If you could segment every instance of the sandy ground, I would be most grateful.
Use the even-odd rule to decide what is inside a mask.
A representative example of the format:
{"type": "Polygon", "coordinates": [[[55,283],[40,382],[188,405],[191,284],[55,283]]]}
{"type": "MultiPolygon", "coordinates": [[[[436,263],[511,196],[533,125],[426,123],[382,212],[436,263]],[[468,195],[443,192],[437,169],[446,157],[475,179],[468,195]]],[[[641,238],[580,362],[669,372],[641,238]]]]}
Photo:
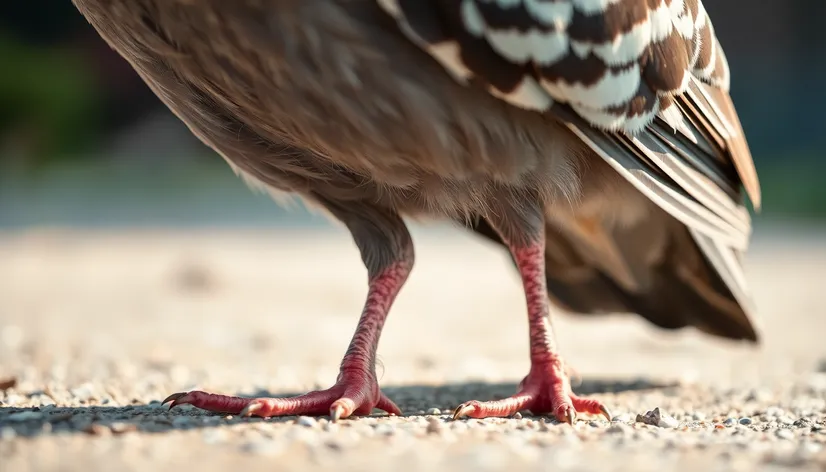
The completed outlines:
{"type": "Polygon", "coordinates": [[[582,417],[573,428],[543,417],[451,421],[446,413],[463,400],[496,398],[510,394],[527,370],[527,329],[519,283],[504,254],[481,242],[452,232],[416,230],[417,267],[387,323],[379,350],[381,386],[406,412],[396,419],[378,415],[332,424],[324,418],[241,419],[208,414],[186,407],[167,412],[159,403],[168,393],[196,388],[243,395],[296,393],[332,384],[367,290],[357,251],[343,232],[145,231],[100,232],[38,231],[0,233],[0,471],[195,470],[306,470],[332,467],[336,470],[758,470],[805,469],[826,471],[826,309],[826,236],[795,233],[758,237],[748,261],[748,273],[757,295],[763,343],[758,349],[716,341],[692,331],[665,334],[632,317],[578,318],[562,314],[555,317],[562,350],[584,379],[577,391],[603,399],[613,410],[614,422],[582,417]],[[637,416],[655,408],[668,415],[658,426],[634,421],[637,416]]]}

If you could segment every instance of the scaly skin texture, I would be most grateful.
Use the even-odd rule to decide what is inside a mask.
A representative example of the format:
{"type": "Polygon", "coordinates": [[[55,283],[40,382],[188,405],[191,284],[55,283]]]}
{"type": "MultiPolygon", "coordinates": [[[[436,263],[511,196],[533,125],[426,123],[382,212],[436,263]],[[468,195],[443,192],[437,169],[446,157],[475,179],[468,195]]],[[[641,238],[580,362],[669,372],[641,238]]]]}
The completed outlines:
{"type": "Polygon", "coordinates": [[[404,260],[392,264],[370,280],[367,300],[355,333],[341,364],[339,376],[334,386],[326,390],[316,391],[292,398],[241,398],[195,391],[170,395],[163,403],[172,402],[170,408],[183,404],[189,404],[208,411],[265,417],[295,415],[321,415],[329,413],[334,420],[354,415],[369,415],[374,407],[396,415],[401,415],[400,409],[380,391],[375,372],[375,357],[380,334],[390,309],[397,295],[404,284],[412,268],[412,260],[404,260]]]}
{"type": "Polygon", "coordinates": [[[549,301],[546,288],[544,264],[544,239],[526,246],[513,246],[511,250],[522,278],[527,303],[529,323],[531,368],[529,374],[521,382],[517,393],[513,396],[502,400],[483,402],[473,400],[462,404],[455,411],[454,418],[467,417],[479,418],[509,416],[521,410],[529,410],[536,414],[552,414],[561,421],[573,423],[577,412],[605,415],[610,421],[610,413],[601,403],[595,400],[581,398],[573,394],[563,360],[558,352],[549,315],[549,301]]]}

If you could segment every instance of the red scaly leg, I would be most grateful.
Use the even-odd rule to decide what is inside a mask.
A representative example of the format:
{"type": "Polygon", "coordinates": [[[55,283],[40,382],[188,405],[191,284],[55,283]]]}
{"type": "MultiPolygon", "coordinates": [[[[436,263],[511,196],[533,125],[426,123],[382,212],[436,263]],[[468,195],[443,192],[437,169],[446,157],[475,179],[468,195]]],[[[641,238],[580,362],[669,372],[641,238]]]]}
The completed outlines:
{"type": "Polygon", "coordinates": [[[392,264],[370,280],[367,300],[355,333],[341,364],[339,376],[334,386],[326,390],[316,391],[292,398],[257,398],[253,399],[227,396],[195,391],[170,395],[163,403],[171,402],[170,409],[176,405],[189,404],[208,411],[266,417],[296,415],[321,415],[329,413],[334,420],[352,415],[369,415],[374,407],[396,415],[401,415],[400,409],[380,391],[375,373],[375,357],[381,331],[392,304],[411,271],[413,262],[411,257],[392,264]]]}
{"type": "Polygon", "coordinates": [[[528,310],[530,337],[530,350],[531,368],[529,373],[520,384],[517,394],[505,399],[487,402],[471,401],[462,404],[454,411],[454,419],[465,417],[481,418],[509,416],[521,410],[529,410],[536,414],[552,413],[560,421],[573,423],[577,412],[603,415],[610,421],[610,413],[601,403],[595,400],[582,398],[573,394],[563,360],[558,352],[549,315],[549,301],[547,293],[544,262],[544,252],[545,248],[544,235],[538,241],[526,246],[512,246],[511,251],[522,278],[528,310]]]}

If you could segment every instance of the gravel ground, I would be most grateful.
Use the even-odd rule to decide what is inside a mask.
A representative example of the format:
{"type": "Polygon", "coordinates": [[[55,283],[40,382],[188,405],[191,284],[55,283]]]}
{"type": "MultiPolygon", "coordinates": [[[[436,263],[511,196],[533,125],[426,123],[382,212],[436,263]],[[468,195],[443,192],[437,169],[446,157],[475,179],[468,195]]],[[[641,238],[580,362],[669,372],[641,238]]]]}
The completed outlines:
{"type": "Polygon", "coordinates": [[[247,419],[210,415],[186,406],[169,412],[158,403],[169,393],[196,388],[241,395],[290,394],[331,385],[367,290],[357,252],[343,232],[148,231],[98,232],[41,230],[0,234],[0,470],[224,470],[232,468],[306,470],[333,467],[337,470],[634,470],[826,470],[826,356],[823,281],[826,274],[826,238],[793,230],[759,237],[748,260],[749,277],[757,294],[764,343],[757,349],[710,339],[695,332],[664,333],[631,316],[584,318],[561,314],[556,317],[561,348],[583,379],[576,391],[600,398],[613,409],[614,421],[583,417],[572,427],[544,417],[451,421],[448,413],[463,400],[505,397],[527,371],[527,329],[519,283],[505,256],[482,242],[452,232],[416,230],[418,265],[387,324],[379,351],[381,386],[404,411],[403,417],[374,416],[331,423],[325,418],[247,419]]]}

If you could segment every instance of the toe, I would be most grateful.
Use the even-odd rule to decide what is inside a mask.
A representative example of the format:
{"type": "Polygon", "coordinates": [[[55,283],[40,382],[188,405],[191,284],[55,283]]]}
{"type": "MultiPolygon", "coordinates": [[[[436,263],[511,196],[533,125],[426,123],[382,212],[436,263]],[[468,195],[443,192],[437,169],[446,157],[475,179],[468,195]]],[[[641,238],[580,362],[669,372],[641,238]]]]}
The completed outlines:
{"type": "Polygon", "coordinates": [[[478,418],[493,417],[508,417],[522,410],[530,409],[536,400],[533,394],[523,392],[508,398],[498,400],[482,402],[473,400],[464,403],[455,410],[453,415],[454,419],[466,417],[478,418]]]}
{"type": "Polygon", "coordinates": [[[452,418],[456,420],[467,417],[477,413],[480,409],[480,402],[476,401],[470,401],[462,404],[457,407],[454,411],[452,418]]]}
{"type": "Polygon", "coordinates": [[[186,392],[177,392],[179,393],[174,393],[165,398],[161,403],[163,405],[170,403],[169,408],[170,410],[176,406],[182,404],[188,403],[186,396],[189,394],[186,392]]]}
{"type": "Polygon", "coordinates": [[[571,394],[571,401],[576,411],[593,415],[599,415],[604,417],[609,421],[611,421],[611,415],[609,410],[598,400],[582,398],[571,394]]]}
{"type": "Polygon", "coordinates": [[[355,410],[355,403],[351,399],[347,398],[342,398],[333,402],[330,407],[330,417],[333,422],[346,418],[352,415],[355,410]]]}
{"type": "Polygon", "coordinates": [[[208,399],[211,395],[201,391],[190,391],[188,392],[182,392],[171,394],[160,403],[165,404],[170,403],[169,408],[170,410],[177,406],[189,404],[201,409],[205,399],[208,399]]]}
{"type": "Polygon", "coordinates": [[[188,404],[200,409],[214,412],[236,414],[243,410],[249,404],[249,399],[208,393],[201,391],[191,391],[172,394],[161,403],[165,404],[170,402],[170,409],[180,405],[188,404]]]}
{"type": "Polygon", "coordinates": [[[575,423],[577,416],[577,410],[570,400],[566,397],[559,398],[550,399],[553,406],[550,410],[545,412],[552,414],[559,422],[572,425],[575,423]]]}
{"type": "Polygon", "coordinates": [[[263,417],[267,416],[265,411],[267,406],[264,401],[258,400],[252,400],[247,406],[243,408],[239,414],[239,416],[245,417],[249,417],[254,415],[263,417]]]}

